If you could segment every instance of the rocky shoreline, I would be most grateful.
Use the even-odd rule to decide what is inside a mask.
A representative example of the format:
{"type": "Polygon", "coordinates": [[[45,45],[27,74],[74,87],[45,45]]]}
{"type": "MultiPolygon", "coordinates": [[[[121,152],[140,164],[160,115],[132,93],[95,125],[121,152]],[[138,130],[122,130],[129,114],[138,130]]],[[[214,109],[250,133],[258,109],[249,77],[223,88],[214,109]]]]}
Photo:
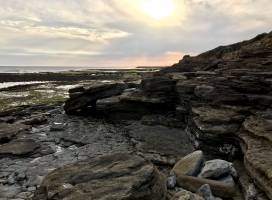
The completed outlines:
{"type": "Polygon", "coordinates": [[[2,115],[0,119],[0,200],[13,199],[53,200],[70,199],[111,199],[172,200],[195,199],[204,200],[225,199],[256,199],[261,200],[272,199],[272,87],[272,33],[260,35],[251,40],[215,49],[195,57],[185,56],[178,64],[145,77],[140,81],[115,81],[111,83],[99,83],[80,86],[69,90],[69,97],[64,106],[60,104],[48,106],[32,107],[2,115]]]}

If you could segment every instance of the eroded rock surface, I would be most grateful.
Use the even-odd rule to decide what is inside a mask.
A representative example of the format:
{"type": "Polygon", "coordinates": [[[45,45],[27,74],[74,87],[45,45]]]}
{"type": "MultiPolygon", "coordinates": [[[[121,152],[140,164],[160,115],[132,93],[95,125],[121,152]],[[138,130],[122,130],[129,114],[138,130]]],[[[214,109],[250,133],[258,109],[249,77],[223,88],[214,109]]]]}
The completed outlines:
{"type": "Polygon", "coordinates": [[[272,127],[271,114],[269,117],[266,112],[264,113],[260,113],[256,116],[250,116],[243,124],[243,128],[239,135],[243,142],[243,150],[245,155],[244,160],[245,166],[251,176],[259,187],[266,192],[266,193],[272,200],[272,142],[271,138],[272,132],[272,127]]]}
{"type": "Polygon", "coordinates": [[[154,165],[140,157],[126,154],[113,154],[92,159],[65,166],[50,173],[43,181],[40,188],[34,197],[34,199],[40,200],[44,199],[48,200],[52,199],[56,200],[69,199],[78,199],[117,200],[141,199],[163,200],[165,199],[166,191],[166,186],[165,179],[158,171],[154,165]]]}
{"type": "Polygon", "coordinates": [[[4,123],[0,123],[0,143],[6,142],[11,140],[13,138],[20,133],[27,132],[29,128],[30,127],[22,124],[12,124],[4,123]]]}
{"type": "Polygon", "coordinates": [[[28,155],[34,152],[39,146],[34,140],[28,139],[17,139],[19,140],[14,140],[8,143],[0,145],[0,157],[11,155],[14,156],[23,156],[28,155]]]}

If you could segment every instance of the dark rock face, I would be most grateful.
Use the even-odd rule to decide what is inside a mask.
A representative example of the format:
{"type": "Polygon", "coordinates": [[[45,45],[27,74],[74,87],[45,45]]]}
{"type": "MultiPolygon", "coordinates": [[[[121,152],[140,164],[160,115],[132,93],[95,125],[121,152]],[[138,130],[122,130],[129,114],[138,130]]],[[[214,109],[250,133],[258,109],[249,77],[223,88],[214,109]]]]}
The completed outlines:
{"type": "Polygon", "coordinates": [[[123,83],[115,83],[111,84],[104,84],[93,86],[89,88],[82,88],[82,87],[75,89],[71,90],[70,93],[71,98],[66,101],[64,108],[67,114],[74,114],[78,113],[83,112],[90,109],[89,106],[93,107],[94,110],[96,106],[96,101],[99,99],[107,98],[113,96],[121,94],[126,87],[127,86],[123,83]]]}
{"type": "Polygon", "coordinates": [[[78,200],[82,199],[113,200],[123,200],[127,199],[144,200],[164,200],[166,192],[166,183],[164,178],[152,164],[139,157],[126,154],[114,154],[95,158],[95,159],[79,162],[72,165],[65,166],[50,173],[43,181],[40,188],[33,199],[41,200],[43,199],[48,200],[52,199],[56,200],[67,199],[73,199],[78,200]]]}
{"type": "Polygon", "coordinates": [[[177,100],[177,96],[175,90],[176,81],[166,77],[160,76],[144,79],[143,79],[139,87],[140,88],[132,88],[126,89],[129,85],[117,83],[118,84],[109,84],[94,86],[88,89],[81,87],[70,90],[70,99],[66,101],[64,108],[67,114],[83,113],[91,115],[114,117],[118,116],[120,118],[141,118],[144,114],[161,113],[166,111],[175,109],[175,101],[177,100]]]}
{"type": "Polygon", "coordinates": [[[188,154],[194,150],[193,145],[191,144],[189,139],[185,132],[180,130],[181,129],[170,128],[163,126],[159,125],[153,126],[147,126],[136,122],[124,128],[128,129],[128,135],[131,140],[134,144],[137,151],[150,160],[154,163],[168,165],[174,165],[179,158],[183,157],[188,154]]]}

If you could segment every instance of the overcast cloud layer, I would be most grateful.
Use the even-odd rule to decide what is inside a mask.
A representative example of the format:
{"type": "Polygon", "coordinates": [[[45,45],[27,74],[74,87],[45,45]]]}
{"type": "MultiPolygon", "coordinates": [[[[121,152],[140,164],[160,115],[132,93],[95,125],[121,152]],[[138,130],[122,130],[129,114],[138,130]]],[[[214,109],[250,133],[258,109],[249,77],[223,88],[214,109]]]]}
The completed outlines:
{"type": "Polygon", "coordinates": [[[271,31],[272,19],[272,0],[173,0],[176,6],[173,16],[159,21],[147,16],[139,7],[140,3],[149,0],[0,0],[0,65],[64,66],[92,66],[97,67],[120,66],[159,65],[167,65],[176,62],[185,54],[194,55],[218,46],[235,42],[253,37],[257,34],[271,31]]]}

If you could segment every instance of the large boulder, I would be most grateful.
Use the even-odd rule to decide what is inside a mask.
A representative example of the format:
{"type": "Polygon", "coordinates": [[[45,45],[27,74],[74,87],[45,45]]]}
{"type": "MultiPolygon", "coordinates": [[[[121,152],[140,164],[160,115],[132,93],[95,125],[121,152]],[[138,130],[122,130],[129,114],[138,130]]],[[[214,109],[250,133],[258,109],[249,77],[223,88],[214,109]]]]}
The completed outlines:
{"type": "Polygon", "coordinates": [[[200,172],[202,165],[204,161],[204,156],[202,151],[196,151],[186,156],[176,163],[172,171],[176,174],[176,176],[182,175],[195,176],[200,172]]]}
{"type": "Polygon", "coordinates": [[[233,170],[232,163],[228,162],[224,160],[218,159],[215,160],[212,160],[205,162],[205,164],[203,168],[198,176],[202,178],[206,178],[215,179],[226,176],[227,175],[231,174],[232,168],[233,170]]]}
{"type": "Polygon", "coordinates": [[[166,183],[164,178],[158,171],[154,165],[140,157],[127,154],[114,154],[98,157],[90,160],[86,160],[57,169],[46,176],[42,183],[40,188],[33,199],[38,200],[63,200],[67,199],[72,200],[131,200],[131,199],[138,200],[164,200],[166,196],[166,183]]]}
{"type": "Polygon", "coordinates": [[[92,86],[88,88],[81,87],[79,88],[74,89],[69,92],[71,93],[70,97],[65,103],[64,110],[65,108],[66,113],[71,114],[75,114],[79,112],[83,112],[88,110],[89,107],[92,107],[92,109],[95,109],[97,100],[100,99],[108,98],[113,96],[120,95],[124,90],[127,87],[125,83],[110,83],[108,84],[100,84],[92,86]]]}

